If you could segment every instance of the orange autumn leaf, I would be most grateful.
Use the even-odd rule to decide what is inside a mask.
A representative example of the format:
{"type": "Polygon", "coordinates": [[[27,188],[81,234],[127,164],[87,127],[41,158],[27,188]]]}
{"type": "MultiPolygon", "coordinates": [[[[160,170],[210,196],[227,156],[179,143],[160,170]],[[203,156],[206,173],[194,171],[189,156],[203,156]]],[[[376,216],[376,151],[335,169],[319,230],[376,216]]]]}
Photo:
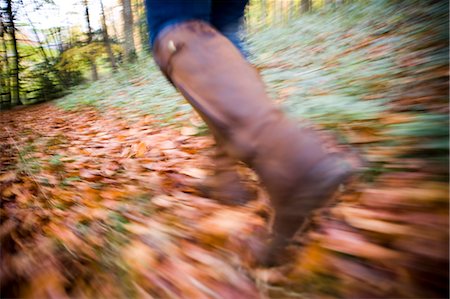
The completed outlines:
{"type": "Polygon", "coordinates": [[[146,143],[142,142],[141,142],[137,145],[136,156],[136,157],[140,158],[144,157],[147,151],[147,147],[146,143]]]}
{"type": "Polygon", "coordinates": [[[7,182],[16,180],[17,176],[16,172],[14,171],[10,171],[5,173],[1,175],[0,176],[0,182],[7,182]]]}

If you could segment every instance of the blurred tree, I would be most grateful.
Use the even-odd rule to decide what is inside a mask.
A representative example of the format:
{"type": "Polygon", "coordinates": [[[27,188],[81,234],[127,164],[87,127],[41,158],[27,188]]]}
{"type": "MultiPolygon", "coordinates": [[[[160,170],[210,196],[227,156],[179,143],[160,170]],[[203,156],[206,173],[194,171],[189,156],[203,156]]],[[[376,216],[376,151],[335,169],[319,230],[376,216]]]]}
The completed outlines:
{"type": "Polygon", "coordinates": [[[111,46],[107,28],[105,12],[102,0],[100,0],[101,10],[102,17],[101,15],[102,23],[102,30],[103,40],[106,50],[108,54],[109,61],[113,72],[117,72],[117,66],[115,60],[115,59],[111,46]]]}
{"type": "Polygon", "coordinates": [[[311,6],[312,6],[311,0],[301,0],[301,11],[302,13],[306,13],[310,11],[311,10],[311,6]]]}
{"type": "Polygon", "coordinates": [[[15,21],[15,13],[13,10],[13,5],[12,0],[6,0],[6,29],[10,36],[10,43],[12,50],[13,58],[13,62],[10,70],[12,78],[11,85],[11,102],[13,105],[17,105],[21,103],[20,100],[20,89],[19,72],[20,58],[17,43],[15,21]]]}
{"type": "Polygon", "coordinates": [[[107,6],[106,8],[105,6],[105,11],[108,16],[109,20],[113,20],[111,21],[110,21],[109,25],[112,30],[112,33],[110,30],[110,35],[111,39],[113,39],[117,41],[120,40],[120,36],[119,31],[117,28],[116,23],[114,16],[114,11],[113,7],[109,6],[107,6]]]}
{"type": "Polygon", "coordinates": [[[0,36],[1,50],[2,60],[0,65],[1,69],[0,68],[1,76],[1,89],[2,103],[9,104],[11,103],[10,76],[10,68],[9,64],[7,47],[6,36],[6,32],[7,28],[4,22],[4,15],[2,12],[0,15],[0,36]]]}
{"type": "MultiPolygon", "coordinates": [[[[48,42],[49,38],[47,38],[47,43],[41,39],[37,29],[34,24],[31,20],[26,9],[24,9],[23,14],[27,20],[28,24],[31,28],[34,35],[34,43],[37,50],[42,59],[42,62],[36,63],[36,67],[40,69],[41,74],[37,76],[43,83],[41,86],[37,86],[36,89],[42,88],[42,92],[40,92],[41,100],[51,99],[53,94],[58,92],[61,87],[67,88],[68,86],[66,79],[54,66],[56,58],[53,54],[54,51],[47,51],[52,48],[48,42]]],[[[35,2],[35,10],[39,10],[41,5],[35,2]]],[[[23,0],[20,0],[20,4],[24,6],[23,0]]],[[[50,36],[50,33],[43,36],[50,36]]]]}
{"type": "Polygon", "coordinates": [[[260,0],[260,5],[261,13],[262,23],[265,24],[266,24],[266,14],[267,16],[266,7],[267,5],[266,0],[260,0]]]}
{"type": "Polygon", "coordinates": [[[124,46],[125,53],[125,57],[128,62],[133,62],[137,59],[134,40],[133,27],[133,18],[131,2],[130,0],[121,0],[122,6],[123,25],[123,29],[125,41],[125,48],[124,46]]]}
{"type": "Polygon", "coordinates": [[[142,50],[145,50],[150,52],[148,32],[147,22],[146,17],[144,1],[140,0],[134,0],[133,6],[134,8],[133,13],[135,17],[134,19],[135,21],[134,27],[137,31],[137,34],[139,39],[139,43],[141,47],[142,50]]]}
{"type": "MultiPolygon", "coordinates": [[[[92,42],[93,38],[93,34],[90,21],[88,0],[83,0],[83,2],[85,10],[85,15],[87,26],[87,43],[89,46],[92,42]]],[[[98,74],[97,67],[94,54],[89,56],[91,68],[92,78],[93,82],[98,80],[98,74]]]]}

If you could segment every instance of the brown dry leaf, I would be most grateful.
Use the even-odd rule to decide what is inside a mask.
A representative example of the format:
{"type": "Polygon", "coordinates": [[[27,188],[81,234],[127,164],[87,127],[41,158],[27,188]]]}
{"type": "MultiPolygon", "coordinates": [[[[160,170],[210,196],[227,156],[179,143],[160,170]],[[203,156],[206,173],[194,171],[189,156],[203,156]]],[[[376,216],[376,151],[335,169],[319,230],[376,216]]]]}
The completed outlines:
{"type": "Polygon", "coordinates": [[[33,276],[30,287],[23,296],[22,298],[59,298],[63,299],[70,298],[68,297],[64,288],[65,278],[58,269],[53,266],[44,268],[33,276]]]}
{"type": "Polygon", "coordinates": [[[166,195],[158,195],[154,197],[152,197],[151,202],[155,205],[162,208],[168,208],[172,207],[175,203],[176,199],[173,197],[166,195]]]}
{"type": "Polygon", "coordinates": [[[285,274],[280,271],[280,269],[274,268],[270,269],[266,269],[260,268],[261,269],[257,269],[252,273],[255,279],[261,281],[265,283],[272,284],[289,283],[289,281],[286,277],[285,274]]]}
{"type": "Polygon", "coordinates": [[[199,114],[194,111],[189,119],[190,123],[196,127],[200,127],[200,126],[204,125],[204,121],[202,119],[199,115],[199,114]]]}
{"type": "Polygon", "coordinates": [[[79,172],[80,177],[88,181],[97,181],[101,179],[102,179],[102,177],[100,172],[101,171],[84,168],[82,169],[80,169],[79,172]]]}
{"type": "Polygon", "coordinates": [[[140,158],[144,157],[147,151],[147,146],[145,142],[140,142],[137,146],[136,153],[136,157],[140,158]]]}
{"type": "Polygon", "coordinates": [[[151,229],[151,228],[142,224],[132,223],[130,224],[125,225],[126,230],[132,233],[137,235],[148,234],[151,229]]]}
{"type": "Polygon", "coordinates": [[[130,173],[138,173],[141,171],[142,167],[142,166],[139,160],[131,158],[125,158],[127,159],[122,159],[118,162],[121,164],[124,169],[130,173]]]}
{"type": "Polygon", "coordinates": [[[4,196],[6,198],[10,197],[14,195],[14,189],[18,187],[14,185],[16,184],[9,186],[3,189],[1,193],[3,197],[4,196]]]}
{"type": "Polygon", "coordinates": [[[21,203],[21,204],[26,205],[30,202],[32,202],[35,197],[33,193],[29,190],[22,187],[17,187],[19,188],[14,188],[11,190],[16,196],[16,200],[21,203]]]}
{"type": "Polygon", "coordinates": [[[124,142],[126,140],[127,136],[123,135],[116,135],[116,137],[120,142],[124,142]]]}
{"type": "Polygon", "coordinates": [[[103,164],[102,163],[101,171],[107,176],[113,176],[117,171],[120,167],[120,166],[117,162],[113,161],[109,161],[111,162],[107,162],[103,164]]]}
{"type": "Polygon", "coordinates": [[[182,135],[187,136],[192,136],[197,134],[198,133],[198,129],[194,127],[182,127],[180,132],[181,132],[182,135]]]}
{"type": "Polygon", "coordinates": [[[206,170],[192,167],[188,168],[185,168],[180,170],[179,172],[183,174],[187,175],[194,178],[200,179],[204,179],[208,176],[208,172],[206,170]]]}
{"type": "Polygon", "coordinates": [[[97,201],[100,197],[100,190],[88,186],[84,187],[81,195],[84,204],[90,207],[96,207],[97,205],[97,201]]]}
{"type": "Polygon", "coordinates": [[[385,234],[391,234],[395,235],[402,234],[409,234],[413,233],[410,227],[408,226],[385,221],[377,219],[372,219],[378,215],[373,212],[358,208],[346,207],[342,207],[334,209],[342,214],[347,222],[354,227],[358,228],[377,232],[385,234]]]}
{"type": "Polygon", "coordinates": [[[221,243],[225,241],[232,235],[241,234],[245,234],[249,229],[248,225],[248,221],[249,215],[244,213],[227,210],[220,210],[200,221],[198,225],[204,237],[204,242],[208,244],[221,243]]]}
{"type": "Polygon", "coordinates": [[[385,262],[393,261],[397,261],[403,257],[401,253],[364,240],[360,235],[340,230],[329,228],[327,231],[331,233],[320,237],[321,246],[327,249],[347,254],[370,259],[373,259],[385,262]]]}
{"type": "Polygon", "coordinates": [[[104,200],[118,200],[122,198],[127,194],[126,190],[121,189],[114,187],[110,187],[100,191],[100,197],[104,200]]]}
{"type": "Polygon", "coordinates": [[[55,237],[60,240],[63,244],[72,250],[77,250],[78,247],[83,246],[81,245],[85,243],[73,233],[71,229],[70,229],[64,224],[50,223],[49,225],[44,228],[44,230],[47,234],[55,237]]]}
{"type": "Polygon", "coordinates": [[[17,175],[15,171],[10,171],[5,173],[1,175],[0,176],[0,182],[6,182],[15,181],[17,179],[17,175]]]}
{"type": "Polygon", "coordinates": [[[176,146],[175,143],[169,140],[167,140],[160,143],[159,148],[163,150],[173,149],[177,147],[176,146]]]}
{"type": "Polygon", "coordinates": [[[379,220],[368,219],[360,218],[346,217],[346,221],[352,226],[357,228],[376,232],[386,234],[393,235],[397,235],[412,234],[411,228],[405,225],[401,225],[379,220]]]}

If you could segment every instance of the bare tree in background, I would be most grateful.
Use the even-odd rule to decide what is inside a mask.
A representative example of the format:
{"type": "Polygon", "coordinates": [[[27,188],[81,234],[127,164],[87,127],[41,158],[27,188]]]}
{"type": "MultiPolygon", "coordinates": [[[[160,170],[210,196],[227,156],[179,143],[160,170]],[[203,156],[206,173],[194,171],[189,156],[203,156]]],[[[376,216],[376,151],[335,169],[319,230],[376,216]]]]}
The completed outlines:
{"type": "Polygon", "coordinates": [[[125,57],[128,62],[132,62],[136,60],[137,57],[135,48],[133,26],[133,17],[131,4],[131,0],[121,0],[122,4],[123,25],[125,42],[125,57]]]}
{"type": "Polygon", "coordinates": [[[301,0],[301,11],[302,13],[306,13],[310,11],[311,9],[311,0],[301,0]]]}
{"type": "Polygon", "coordinates": [[[1,86],[2,102],[11,103],[10,74],[10,68],[9,64],[7,47],[6,40],[6,31],[7,29],[4,23],[4,17],[3,12],[0,16],[1,17],[0,26],[0,38],[2,58],[1,65],[1,86]]]}
{"type": "Polygon", "coordinates": [[[114,55],[112,50],[106,23],[106,18],[104,9],[103,2],[104,1],[100,0],[101,10],[102,17],[101,15],[102,23],[102,30],[103,40],[109,59],[113,72],[117,72],[117,66],[116,64],[114,55]]]}
{"type": "MultiPolygon", "coordinates": [[[[92,29],[90,24],[89,11],[88,0],[83,0],[83,2],[85,9],[85,15],[88,29],[87,36],[87,43],[88,45],[92,43],[93,37],[92,29]]],[[[97,81],[98,79],[97,64],[96,66],[95,58],[91,55],[90,62],[91,67],[92,79],[93,81],[97,81]]]]}
{"type": "Polygon", "coordinates": [[[150,52],[150,49],[148,33],[146,16],[145,9],[144,1],[138,0],[133,0],[135,1],[134,6],[134,10],[136,18],[135,23],[135,30],[137,27],[138,34],[143,51],[144,50],[150,52]]]}
{"type": "Polygon", "coordinates": [[[12,8],[12,0],[6,0],[6,17],[7,15],[6,23],[6,27],[11,38],[11,44],[13,55],[13,63],[11,69],[12,80],[11,85],[11,90],[12,98],[11,103],[15,105],[20,104],[20,89],[19,72],[19,68],[20,58],[17,45],[16,31],[15,24],[14,19],[15,21],[15,15],[12,8]]]}

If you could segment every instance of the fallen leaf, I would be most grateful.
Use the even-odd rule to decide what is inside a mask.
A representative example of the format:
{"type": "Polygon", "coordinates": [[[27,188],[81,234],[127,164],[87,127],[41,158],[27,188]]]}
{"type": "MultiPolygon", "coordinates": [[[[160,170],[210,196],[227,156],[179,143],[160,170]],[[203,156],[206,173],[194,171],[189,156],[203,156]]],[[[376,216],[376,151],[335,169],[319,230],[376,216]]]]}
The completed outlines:
{"type": "Polygon", "coordinates": [[[136,157],[140,157],[138,158],[144,157],[147,151],[147,147],[146,143],[142,142],[140,142],[137,147],[136,153],[136,157]]]}
{"type": "Polygon", "coordinates": [[[185,136],[192,136],[197,134],[198,133],[198,129],[194,127],[182,127],[181,130],[181,134],[185,136]]]}
{"type": "Polygon", "coordinates": [[[17,179],[17,175],[15,171],[10,171],[5,173],[1,175],[0,176],[0,182],[6,182],[13,181],[17,179]]]}
{"type": "Polygon", "coordinates": [[[203,179],[207,177],[208,173],[207,171],[202,169],[196,168],[190,167],[192,168],[185,168],[179,171],[180,173],[199,179],[203,179]]]}

